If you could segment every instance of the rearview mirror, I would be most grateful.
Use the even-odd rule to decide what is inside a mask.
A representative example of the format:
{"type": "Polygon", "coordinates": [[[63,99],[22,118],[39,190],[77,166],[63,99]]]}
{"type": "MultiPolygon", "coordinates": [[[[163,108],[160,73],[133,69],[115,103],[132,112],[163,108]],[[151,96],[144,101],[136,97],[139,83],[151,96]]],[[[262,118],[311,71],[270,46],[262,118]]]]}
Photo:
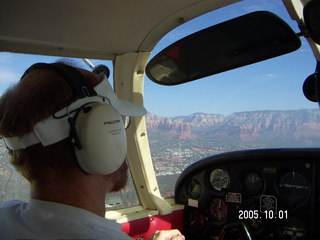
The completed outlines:
{"type": "Polygon", "coordinates": [[[318,0],[310,0],[304,7],[303,12],[305,24],[309,34],[315,43],[320,44],[320,1],[318,0]]]}
{"type": "Polygon", "coordinates": [[[301,45],[300,39],[286,23],[278,17],[271,13],[263,11],[259,11],[242,16],[197,32],[174,43],[159,53],[147,64],[146,71],[147,76],[153,81],[159,84],[166,85],[175,85],[191,81],[211,75],[254,63],[288,53],[298,49],[301,45]]]}

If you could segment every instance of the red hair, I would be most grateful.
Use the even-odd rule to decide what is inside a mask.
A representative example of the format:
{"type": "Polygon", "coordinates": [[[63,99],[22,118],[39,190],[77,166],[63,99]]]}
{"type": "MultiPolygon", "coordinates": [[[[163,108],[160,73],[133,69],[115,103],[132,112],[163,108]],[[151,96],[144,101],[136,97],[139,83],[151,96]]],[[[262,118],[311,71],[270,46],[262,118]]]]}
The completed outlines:
{"type": "MultiPolygon", "coordinates": [[[[19,137],[31,132],[35,124],[40,121],[47,118],[68,104],[73,99],[72,90],[64,79],[52,69],[40,68],[36,68],[25,74],[21,80],[14,86],[7,90],[0,99],[0,134],[4,137],[19,137]]],[[[39,181],[51,181],[66,174],[77,166],[77,162],[74,154],[73,147],[69,139],[65,139],[55,144],[45,147],[39,144],[20,150],[9,150],[9,153],[12,157],[11,163],[19,170],[24,177],[28,179],[31,183],[39,181]]],[[[84,70],[78,69],[89,81],[93,87],[102,80],[99,76],[84,70]]]]}

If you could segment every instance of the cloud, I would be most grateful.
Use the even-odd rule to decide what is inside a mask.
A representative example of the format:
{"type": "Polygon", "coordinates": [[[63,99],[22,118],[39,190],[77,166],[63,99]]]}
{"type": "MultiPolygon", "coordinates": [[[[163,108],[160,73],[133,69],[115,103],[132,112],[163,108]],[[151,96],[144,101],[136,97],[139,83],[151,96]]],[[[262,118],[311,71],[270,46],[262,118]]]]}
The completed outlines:
{"type": "Polygon", "coordinates": [[[0,84],[3,85],[8,85],[16,82],[19,81],[20,77],[20,74],[17,73],[12,71],[5,68],[0,68],[0,84]]]}
{"type": "Polygon", "coordinates": [[[244,5],[243,10],[247,12],[251,12],[258,11],[262,9],[261,5],[252,5],[250,6],[245,6],[244,5]]]}
{"type": "Polygon", "coordinates": [[[278,75],[270,73],[268,74],[267,75],[268,78],[273,78],[278,77],[278,75]]]}
{"type": "Polygon", "coordinates": [[[6,53],[0,53],[0,63],[7,63],[9,60],[10,59],[12,58],[12,54],[6,53]]]}
{"type": "Polygon", "coordinates": [[[310,53],[312,50],[309,48],[300,48],[300,49],[296,51],[301,52],[305,52],[310,53]]]}
{"type": "Polygon", "coordinates": [[[267,79],[268,78],[275,79],[275,78],[280,79],[284,79],[287,77],[285,75],[270,73],[266,74],[267,79]]]}

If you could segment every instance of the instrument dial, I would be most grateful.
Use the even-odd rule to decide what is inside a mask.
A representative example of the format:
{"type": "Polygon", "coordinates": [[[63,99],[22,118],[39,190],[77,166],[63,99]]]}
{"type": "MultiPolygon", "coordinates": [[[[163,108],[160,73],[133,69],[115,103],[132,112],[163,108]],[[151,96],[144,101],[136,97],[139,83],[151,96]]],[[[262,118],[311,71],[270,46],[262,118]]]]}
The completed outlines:
{"type": "Polygon", "coordinates": [[[297,218],[290,218],[286,220],[285,220],[282,224],[280,232],[282,239],[297,239],[301,240],[306,239],[306,231],[305,226],[303,222],[297,218]]]}
{"type": "Polygon", "coordinates": [[[209,211],[212,222],[217,224],[221,224],[225,222],[227,218],[227,205],[225,201],[219,198],[215,198],[211,200],[209,207],[209,211]]]}
{"type": "Polygon", "coordinates": [[[188,217],[187,222],[188,220],[188,226],[189,226],[191,230],[196,231],[200,231],[204,228],[206,220],[204,216],[198,211],[192,211],[188,217]]]}
{"type": "Polygon", "coordinates": [[[212,186],[215,190],[220,191],[224,190],[225,189],[229,186],[230,182],[230,178],[228,173],[225,170],[221,169],[214,169],[210,174],[210,175],[209,179],[212,186]]]}
{"type": "Polygon", "coordinates": [[[201,196],[202,192],[202,188],[201,184],[197,181],[198,180],[192,179],[188,185],[188,190],[187,188],[188,194],[189,196],[194,199],[198,199],[201,196]]]}
{"type": "Polygon", "coordinates": [[[306,179],[303,175],[299,173],[294,171],[290,171],[282,175],[278,183],[278,190],[281,197],[287,202],[290,207],[293,207],[302,203],[303,203],[308,200],[309,195],[310,191],[310,187],[306,179]]]}
{"type": "Polygon", "coordinates": [[[248,194],[253,195],[258,195],[262,193],[264,186],[264,182],[260,174],[259,174],[255,172],[250,172],[246,174],[243,179],[243,185],[244,189],[248,194]]]}

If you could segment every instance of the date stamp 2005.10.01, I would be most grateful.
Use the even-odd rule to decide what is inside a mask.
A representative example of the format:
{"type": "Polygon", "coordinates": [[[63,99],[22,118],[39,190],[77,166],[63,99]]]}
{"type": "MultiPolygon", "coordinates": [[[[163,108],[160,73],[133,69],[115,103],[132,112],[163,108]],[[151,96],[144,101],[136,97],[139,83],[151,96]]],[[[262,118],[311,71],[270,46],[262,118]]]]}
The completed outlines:
{"type": "Polygon", "coordinates": [[[271,220],[276,219],[287,219],[288,217],[288,211],[286,210],[278,210],[277,207],[277,200],[275,196],[267,195],[262,195],[260,198],[260,209],[253,209],[239,210],[239,219],[267,219],[271,220]]]}

